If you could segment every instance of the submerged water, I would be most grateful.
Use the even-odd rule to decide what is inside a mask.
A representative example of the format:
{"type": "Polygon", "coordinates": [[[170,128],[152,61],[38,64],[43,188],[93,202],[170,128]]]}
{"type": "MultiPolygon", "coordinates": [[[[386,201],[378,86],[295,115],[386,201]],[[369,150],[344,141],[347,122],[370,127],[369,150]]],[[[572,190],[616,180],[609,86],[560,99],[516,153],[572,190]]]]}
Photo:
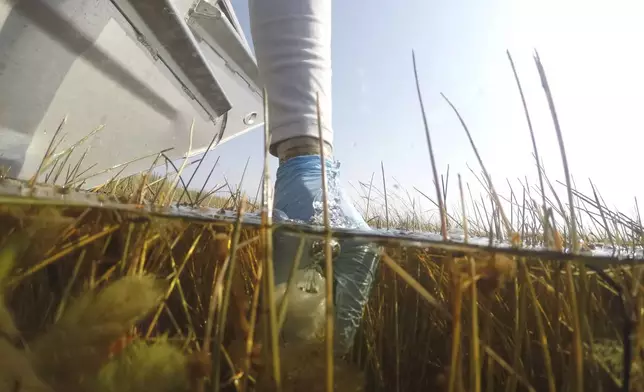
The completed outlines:
{"type": "MultiPolygon", "coordinates": [[[[365,230],[345,224],[334,212],[339,210],[337,203],[340,199],[332,196],[329,205],[334,238],[363,237],[387,248],[413,278],[435,297],[438,305],[427,306],[401,278],[392,280],[389,274],[380,274],[372,296],[373,304],[365,316],[351,314],[344,320],[336,314],[335,336],[342,336],[342,326],[363,319],[362,331],[355,339],[356,346],[369,348],[383,367],[377,378],[383,380],[383,390],[391,390],[401,379],[416,384],[404,390],[427,390],[426,379],[434,378],[435,363],[446,364],[449,360],[436,347],[442,346],[449,332],[439,310],[447,305],[443,294],[449,292],[441,276],[429,274],[427,269],[415,269],[414,248],[444,247],[441,235],[434,233],[376,229],[365,230]],[[400,359],[400,363],[391,362],[392,358],[400,359]],[[400,358],[390,353],[401,353],[400,358]],[[404,377],[397,378],[400,371],[404,377]]],[[[199,222],[231,227],[239,218],[234,211],[211,208],[194,208],[183,205],[161,208],[123,204],[116,200],[95,194],[71,192],[50,187],[27,188],[24,183],[0,180],[0,206],[13,205],[30,213],[39,209],[31,206],[75,206],[79,213],[87,207],[99,211],[103,209],[123,211],[123,215],[100,212],[99,216],[136,218],[147,213],[162,222],[179,219],[201,226],[199,222]]],[[[316,341],[324,329],[326,321],[326,287],[325,272],[319,261],[296,272],[289,292],[285,284],[275,286],[276,305],[281,305],[283,298],[289,298],[280,335],[285,342],[316,341]]],[[[588,312],[598,321],[592,325],[592,336],[607,340],[608,346],[617,347],[623,339],[614,337],[615,323],[622,323],[622,316],[607,293],[597,290],[592,298],[603,298],[604,302],[592,301],[593,305],[607,310],[588,312]]],[[[506,283],[502,288],[509,291],[488,301],[496,320],[502,320],[503,328],[490,332],[503,338],[514,325],[517,312],[511,299],[515,298],[514,285],[506,283]]],[[[273,211],[274,225],[289,229],[283,231],[297,242],[301,233],[309,234],[313,243],[322,239],[321,205],[316,205],[317,213],[313,223],[291,220],[279,211],[273,211]]],[[[208,302],[212,285],[206,281],[207,290],[198,290],[213,273],[209,269],[214,263],[189,263],[190,273],[183,273],[187,277],[194,276],[187,301],[192,304],[208,302]]],[[[642,257],[642,249],[628,250],[599,246],[588,253],[604,265],[612,259],[598,259],[616,254],[620,258],[642,257]]],[[[114,241],[115,247],[109,249],[101,243],[92,248],[105,255],[99,268],[110,268],[110,263],[120,261],[127,243],[114,241]]],[[[246,213],[240,220],[248,228],[260,228],[262,218],[256,213],[246,213]]],[[[449,232],[448,244],[464,244],[465,236],[461,230],[454,229],[449,232]]],[[[204,329],[206,313],[195,311],[190,314],[198,331],[204,329]]],[[[177,308],[176,315],[182,316],[183,308],[177,307],[184,299],[176,290],[168,303],[177,308]]],[[[318,244],[306,250],[313,260],[322,258],[324,248],[318,244]]],[[[42,325],[39,314],[31,315],[26,313],[22,325],[42,325]]],[[[52,287],[62,287],[55,269],[45,271],[52,287]]],[[[528,324],[525,342],[536,342],[532,333],[535,329],[527,315],[522,322],[528,324]]],[[[197,232],[185,230],[184,225],[177,225],[190,234],[178,248],[186,251],[197,232]]],[[[468,243],[483,247],[490,245],[489,238],[469,237],[468,243]]],[[[52,291],[40,290],[39,302],[51,306],[52,291]]],[[[543,304],[551,304],[560,296],[542,289],[543,304]]],[[[215,247],[209,240],[204,246],[204,260],[210,261],[215,247]]],[[[148,264],[165,256],[165,247],[157,254],[152,251],[146,259],[148,264]]],[[[506,250],[511,246],[506,242],[494,241],[493,249],[506,250]]],[[[291,361],[310,366],[311,357],[298,357],[291,361]]],[[[552,319],[559,316],[554,308],[545,307],[544,312],[552,319]]],[[[32,245],[38,260],[42,260],[44,250],[32,245]]],[[[511,362],[513,358],[500,347],[499,351],[506,362],[511,362]]],[[[530,357],[524,357],[521,361],[536,367],[530,357]]],[[[538,368],[533,377],[535,382],[542,378],[538,368]]],[[[553,353],[560,353],[558,344],[551,344],[553,353]]],[[[535,345],[528,352],[538,352],[541,348],[535,345]]],[[[52,241],[57,240],[58,233],[52,233],[52,241]]],[[[350,328],[344,337],[353,337],[350,328]]],[[[481,294],[485,296],[485,287],[481,286],[481,294]]],[[[74,263],[67,263],[70,272],[74,263]]],[[[573,322],[566,318],[567,326],[573,322]]],[[[236,319],[232,312],[229,319],[236,319]]],[[[154,231],[160,226],[152,225],[154,231]]]]}

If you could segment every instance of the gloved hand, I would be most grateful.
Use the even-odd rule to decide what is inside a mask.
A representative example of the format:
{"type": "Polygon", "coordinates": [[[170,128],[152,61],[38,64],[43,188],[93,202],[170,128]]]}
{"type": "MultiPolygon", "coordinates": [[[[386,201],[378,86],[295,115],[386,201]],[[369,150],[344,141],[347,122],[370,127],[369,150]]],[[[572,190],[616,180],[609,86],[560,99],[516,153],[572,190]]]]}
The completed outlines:
{"type": "MultiPolygon", "coordinates": [[[[350,239],[339,241],[339,255],[334,258],[333,265],[335,320],[335,350],[338,355],[346,354],[351,347],[371,290],[379,260],[376,247],[372,244],[350,239]]],[[[276,222],[284,218],[280,211],[290,218],[314,225],[323,225],[323,202],[321,162],[320,156],[314,155],[294,157],[281,164],[277,171],[274,203],[276,222]]],[[[317,328],[324,325],[324,262],[313,256],[311,251],[315,244],[309,241],[305,245],[298,272],[299,280],[297,290],[290,290],[291,295],[300,296],[300,304],[305,304],[306,309],[301,309],[303,305],[296,305],[294,311],[301,312],[294,317],[288,317],[282,330],[294,338],[303,338],[317,328]],[[309,320],[302,320],[302,312],[309,312],[303,317],[309,320]]],[[[340,187],[339,180],[339,163],[327,159],[326,164],[329,218],[331,228],[345,228],[370,229],[367,224],[340,187]]],[[[276,230],[274,236],[274,255],[275,285],[283,289],[288,277],[300,241],[298,237],[276,230]]],[[[290,305],[295,301],[289,300],[289,313],[292,315],[290,305]]]]}

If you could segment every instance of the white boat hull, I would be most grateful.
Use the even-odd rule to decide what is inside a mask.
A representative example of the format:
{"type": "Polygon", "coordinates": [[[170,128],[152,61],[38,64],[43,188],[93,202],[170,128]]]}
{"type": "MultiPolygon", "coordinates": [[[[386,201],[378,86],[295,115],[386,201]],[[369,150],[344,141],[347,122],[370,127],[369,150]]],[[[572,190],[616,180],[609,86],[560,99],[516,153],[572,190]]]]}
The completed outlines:
{"type": "MultiPolygon", "coordinates": [[[[237,24],[212,13],[214,6],[199,0],[201,13],[188,13],[192,1],[168,0],[179,10],[191,36],[216,80],[211,94],[200,85],[178,77],[182,70],[149,45],[155,36],[137,26],[127,14],[123,15],[114,4],[128,1],[90,0],[22,0],[16,3],[0,0],[0,166],[10,167],[10,176],[27,179],[35,174],[60,123],[66,116],[67,120],[59,136],[65,138],[56,151],[67,149],[102,124],[106,126],[75,149],[66,164],[72,168],[89,147],[79,171],[92,168],[85,174],[102,173],[87,179],[86,186],[101,184],[123,168],[122,176],[149,169],[159,151],[171,149],[165,153],[171,159],[179,159],[188,153],[191,124],[194,120],[192,155],[203,152],[217,134],[223,143],[262,124],[262,101],[254,61],[242,36],[234,43],[235,31],[226,28],[237,24]],[[106,169],[134,160],[131,164],[111,171],[106,169]],[[228,31],[228,36],[211,36],[228,31]],[[141,39],[141,31],[151,34],[141,39]],[[224,123],[225,131],[218,135],[224,123]],[[199,90],[207,92],[202,97],[199,90]]],[[[65,183],[66,167],[57,184],[65,183]]]]}

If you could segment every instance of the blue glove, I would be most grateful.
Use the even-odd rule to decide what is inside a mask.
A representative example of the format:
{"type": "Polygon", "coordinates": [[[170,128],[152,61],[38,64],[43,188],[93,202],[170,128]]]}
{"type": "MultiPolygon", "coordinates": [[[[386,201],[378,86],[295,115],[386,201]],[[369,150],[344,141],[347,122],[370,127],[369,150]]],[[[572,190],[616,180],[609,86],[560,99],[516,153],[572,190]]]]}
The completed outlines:
{"type": "MultiPolygon", "coordinates": [[[[348,352],[351,347],[372,287],[379,260],[375,245],[360,241],[347,239],[339,242],[340,252],[333,262],[335,321],[335,349],[337,354],[342,355],[348,352]]],[[[321,166],[320,156],[310,155],[291,158],[279,166],[276,177],[274,207],[277,211],[276,222],[284,218],[279,211],[283,212],[288,218],[314,225],[323,225],[323,200],[321,166]]],[[[368,229],[370,228],[342,190],[339,181],[339,163],[327,160],[326,167],[328,190],[328,204],[330,224],[332,228],[343,228],[368,229]]],[[[297,237],[276,230],[274,238],[275,285],[286,283],[300,241],[297,237]]],[[[320,273],[309,274],[309,280],[316,276],[324,276],[322,263],[311,255],[311,247],[315,245],[309,241],[305,246],[298,273],[306,275],[306,271],[316,271],[320,273]]],[[[312,317],[319,316],[320,312],[311,309],[312,317]]],[[[324,287],[323,282],[314,283],[324,287]]]]}

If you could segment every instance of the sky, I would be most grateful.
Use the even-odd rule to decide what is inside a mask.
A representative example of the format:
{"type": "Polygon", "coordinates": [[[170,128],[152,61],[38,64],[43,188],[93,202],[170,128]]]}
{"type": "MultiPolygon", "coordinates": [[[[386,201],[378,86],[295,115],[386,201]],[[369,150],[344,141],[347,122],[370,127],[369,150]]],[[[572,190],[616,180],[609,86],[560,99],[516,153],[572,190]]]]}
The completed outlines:
{"type": "MultiPolygon", "coordinates": [[[[434,196],[430,161],[412,68],[412,49],[416,55],[420,82],[439,173],[446,173],[449,164],[451,176],[450,198],[458,194],[456,179],[458,172],[475,190],[477,182],[467,165],[478,173],[480,168],[460,122],[440,94],[444,93],[459,110],[472,134],[483,161],[499,191],[509,195],[507,180],[519,188],[518,177],[537,185],[537,174],[530,136],[517,88],[506,54],[509,49],[518,69],[536,135],[539,152],[552,182],[565,180],[556,133],[533,58],[535,48],[544,65],[558,114],[571,172],[580,190],[589,192],[588,178],[592,179],[609,206],[632,214],[635,196],[644,196],[644,182],[639,178],[644,136],[644,26],[644,3],[640,0],[539,0],[442,0],[353,0],[334,2],[332,54],[333,80],[333,117],[335,157],[342,163],[342,181],[352,194],[360,181],[368,183],[375,172],[375,184],[381,187],[381,161],[384,166],[387,184],[411,191],[413,199],[423,199],[413,188],[434,196]]],[[[208,159],[220,158],[217,173],[210,182],[221,182],[224,175],[233,184],[238,183],[246,161],[250,158],[244,189],[254,196],[261,175],[263,160],[263,131],[261,127],[216,148],[208,159]]],[[[251,42],[247,0],[232,0],[238,19],[251,42]]],[[[278,161],[271,159],[273,178],[278,161]]],[[[196,180],[201,182],[207,173],[199,173],[196,180]]]]}

